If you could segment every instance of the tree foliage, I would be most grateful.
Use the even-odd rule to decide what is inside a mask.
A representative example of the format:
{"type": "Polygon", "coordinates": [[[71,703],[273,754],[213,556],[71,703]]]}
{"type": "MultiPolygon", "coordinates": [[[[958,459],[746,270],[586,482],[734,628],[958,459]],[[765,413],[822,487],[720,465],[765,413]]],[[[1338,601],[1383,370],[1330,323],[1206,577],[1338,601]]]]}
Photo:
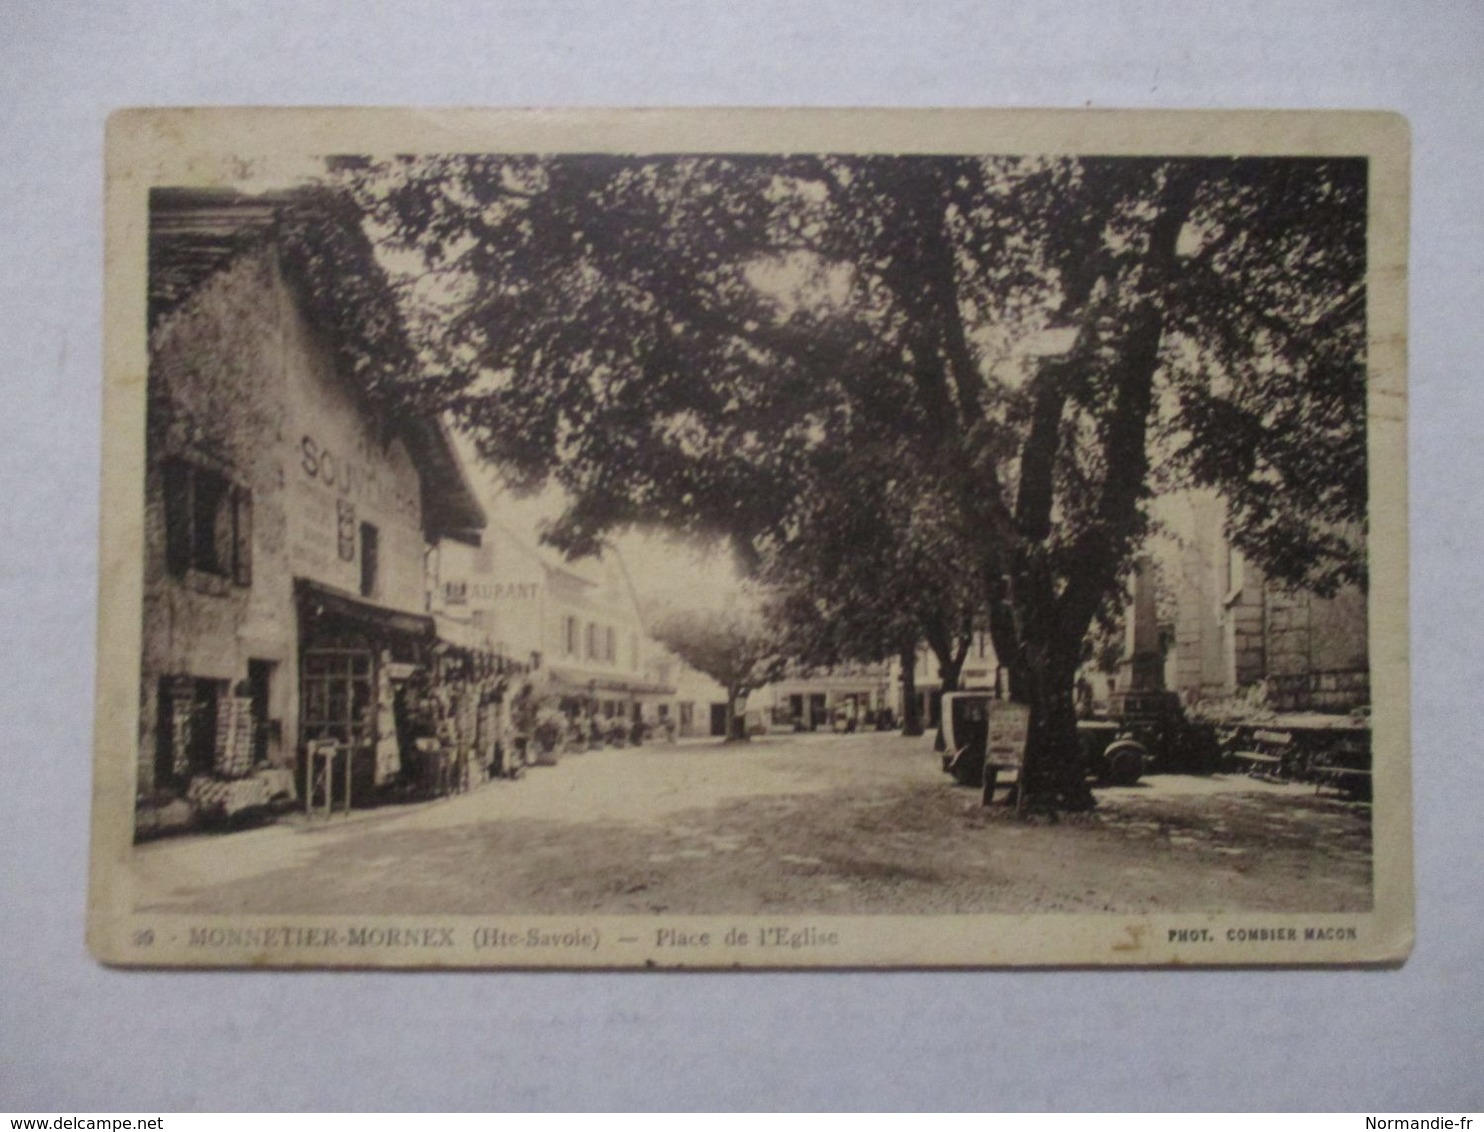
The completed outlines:
{"type": "Polygon", "coordinates": [[[775,594],[775,615],[785,628],[791,655],[816,668],[853,661],[875,663],[898,658],[903,669],[905,707],[903,725],[906,734],[922,733],[915,692],[915,657],[920,642],[926,640],[936,656],[944,689],[952,691],[982,618],[975,573],[964,566],[970,542],[964,538],[951,500],[897,437],[851,438],[848,444],[819,455],[811,469],[812,479],[795,502],[788,539],[768,546],[761,575],[775,594]]]}
{"type": "Polygon", "coordinates": [[[328,334],[342,371],[362,390],[385,403],[398,407],[417,390],[408,381],[417,368],[417,353],[408,338],[398,295],[364,230],[361,210],[351,193],[326,186],[312,186],[295,191],[277,214],[274,234],[286,272],[297,285],[310,318],[328,334]]]}
{"type": "Polygon", "coordinates": [[[748,277],[767,242],[769,168],[748,159],[458,158],[405,162],[361,173],[357,183],[390,244],[417,251],[424,268],[406,292],[430,332],[422,336],[436,383],[475,434],[481,452],[520,486],[557,481],[574,501],[550,539],[573,554],[596,551],[610,528],[644,520],[680,531],[730,537],[744,556],[755,555],[755,540],[782,522],[814,430],[828,429],[839,404],[815,379],[842,362],[843,346],[829,336],[794,335],[783,350],[769,301],[748,277]]]}
{"type": "Polygon", "coordinates": [[[786,671],[788,659],[780,638],[766,619],[755,613],[735,609],[731,610],[672,611],[658,618],[650,627],[651,634],[691,667],[714,680],[726,689],[728,704],[727,738],[746,739],[745,729],[739,726],[738,707],[740,700],[753,691],[779,679],[786,671]]]}
{"type": "Polygon", "coordinates": [[[1033,706],[1027,788],[1060,805],[1087,803],[1077,770],[1072,686],[1091,626],[1104,614],[1148,528],[1149,498],[1184,483],[1218,488],[1227,500],[1233,541],[1277,579],[1323,591],[1365,580],[1365,162],[1356,160],[1099,158],[591,156],[422,158],[357,169],[357,191],[388,246],[421,262],[403,297],[438,332],[420,337],[441,393],[474,430],[482,453],[520,482],[559,481],[574,501],[552,538],[572,553],[595,549],[606,530],[641,521],[729,536],[750,564],[812,583],[797,587],[843,639],[883,642],[899,630],[906,594],[935,591],[934,546],[947,546],[948,582],[968,580],[1016,696],[1033,706]]]}

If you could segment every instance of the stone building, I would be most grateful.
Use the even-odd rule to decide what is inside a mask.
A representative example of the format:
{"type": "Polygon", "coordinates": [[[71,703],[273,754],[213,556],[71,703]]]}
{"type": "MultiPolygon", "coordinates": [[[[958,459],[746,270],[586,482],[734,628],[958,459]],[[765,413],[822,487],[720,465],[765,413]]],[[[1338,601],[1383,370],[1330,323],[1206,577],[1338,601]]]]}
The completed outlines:
{"type": "Polygon", "coordinates": [[[358,223],[332,200],[303,194],[251,197],[224,191],[157,189],[151,193],[148,412],[145,456],[144,609],[137,788],[142,826],[157,807],[189,792],[195,805],[218,797],[227,810],[302,786],[301,760],[307,741],[328,738],[352,748],[358,790],[383,783],[400,769],[390,685],[424,660],[435,636],[425,597],[425,557],[429,540],[477,541],[485,519],[441,424],[404,410],[388,380],[411,357],[389,291],[358,223]]]}
{"type": "Polygon", "coordinates": [[[1275,585],[1223,537],[1223,502],[1212,493],[1191,493],[1173,504],[1182,538],[1172,575],[1176,608],[1174,648],[1167,660],[1168,682],[1190,702],[1255,693],[1277,710],[1347,711],[1370,702],[1366,596],[1351,586],[1328,598],[1275,585]]]}

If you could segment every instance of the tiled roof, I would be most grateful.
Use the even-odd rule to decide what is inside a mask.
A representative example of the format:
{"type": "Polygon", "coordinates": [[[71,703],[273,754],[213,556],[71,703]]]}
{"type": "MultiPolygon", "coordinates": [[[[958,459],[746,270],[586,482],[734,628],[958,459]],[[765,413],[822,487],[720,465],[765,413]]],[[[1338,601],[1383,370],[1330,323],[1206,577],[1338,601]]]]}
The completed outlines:
{"type": "Polygon", "coordinates": [[[271,230],[279,208],[291,198],[285,192],[253,196],[229,189],[210,188],[155,187],[150,192],[148,287],[149,321],[152,327],[241,251],[264,238],[271,230]]]}
{"type": "MultiPolygon", "coordinates": [[[[292,191],[253,195],[222,188],[154,187],[150,193],[149,264],[149,316],[151,328],[239,254],[273,237],[280,212],[300,198],[292,191]]],[[[430,536],[445,536],[476,544],[487,520],[444,425],[436,417],[398,411],[395,418],[420,474],[424,525],[430,536]]],[[[387,346],[405,346],[395,311],[381,325],[395,325],[398,338],[387,346]]],[[[357,226],[352,238],[366,243],[368,258],[371,246],[357,226]]],[[[380,270],[371,258],[371,270],[380,270]]]]}

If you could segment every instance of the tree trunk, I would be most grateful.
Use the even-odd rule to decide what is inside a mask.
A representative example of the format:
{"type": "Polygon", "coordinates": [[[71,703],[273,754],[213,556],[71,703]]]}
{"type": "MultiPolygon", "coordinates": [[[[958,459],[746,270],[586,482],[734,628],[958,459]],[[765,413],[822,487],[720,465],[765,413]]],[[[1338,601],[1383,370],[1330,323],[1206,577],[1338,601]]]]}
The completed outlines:
{"type": "MultiPolygon", "coordinates": [[[[1032,708],[1021,790],[1021,804],[1052,811],[1089,809],[1095,804],[1087,782],[1077,734],[1075,682],[1081,647],[1100,602],[1112,588],[1142,530],[1139,509],[1149,475],[1147,431],[1163,329],[1162,288],[1176,268],[1176,247],[1195,189],[1194,177],[1169,175],[1160,191],[1160,212],[1151,225],[1140,291],[1116,337],[1104,340],[1090,311],[1076,312],[1084,326],[1071,353],[1044,366],[1035,380],[1029,430],[1022,451],[1015,512],[1019,541],[1008,578],[988,573],[997,649],[1002,635],[1013,637],[1011,695],[1032,708]],[[1065,576],[1058,581],[1045,550],[1054,530],[1055,471],[1063,417],[1073,384],[1083,381],[1088,349],[1112,346],[1118,354],[1099,444],[1105,468],[1091,520],[1077,537],[1065,576]],[[993,607],[995,597],[1007,598],[1003,611],[993,607]]],[[[1076,291],[1081,302],[1094,293],[1090,280],[1076,291]]]]}
{"type": "Polygon", "coordinates": [[[1019,791],[1022,808],[1056,811],[1081,811],[1091,809],[1096,803],[1087,781],[1078,738],[1074,687],[1076,666],[1076,651],[1060,650],[1058,654],[1027,665],[1011,683],[1021,691],[1016,698],[1029,705],[1031,712],[1028,738],[1019,791]]]}
{"type": "Polygon", "coordinates": [[[902,735],[909,737],[918,737],[924,733],[920,703],[918,698],[915,674],[917,656],[915,647],[904,647],[899,656],[902,672],[901,678],[902,694],[902,735]]]}
{"type": "Polygon", "coordinates": [[[750,737],[747,732],[745,712],[738,712],[738,704],[744,693],[739,689],[729,688],[727,698],[726,732],[725,743],[750,741],[750,737]]]}

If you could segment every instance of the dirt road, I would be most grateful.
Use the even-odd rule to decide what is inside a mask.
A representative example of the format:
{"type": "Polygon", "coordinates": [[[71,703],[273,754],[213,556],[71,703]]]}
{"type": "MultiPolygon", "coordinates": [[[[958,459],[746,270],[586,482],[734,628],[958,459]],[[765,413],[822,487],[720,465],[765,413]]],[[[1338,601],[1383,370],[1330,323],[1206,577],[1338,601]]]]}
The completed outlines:
{"type": "Polygon", "coordinates": [[[145,884],[139,908],[193,912],[474,914],[479,913],[883,913],[1240,911],[1356,912],[1370,907],[1370,808],[1313,795],[1312,789],[1236,778],[1150,777],[1138,786],[1100,791],[1099,810],[1054,824],[1023,822],[1003,807],[981,808],[977,792],[955,787],[939,769],[929,741],[870,734],[773,737],[745,745],[681,744],[587,753],[441,802],[368,811],[308,826],[301,818],[251,831],[159,841],[134,849],[145,884]]]}

